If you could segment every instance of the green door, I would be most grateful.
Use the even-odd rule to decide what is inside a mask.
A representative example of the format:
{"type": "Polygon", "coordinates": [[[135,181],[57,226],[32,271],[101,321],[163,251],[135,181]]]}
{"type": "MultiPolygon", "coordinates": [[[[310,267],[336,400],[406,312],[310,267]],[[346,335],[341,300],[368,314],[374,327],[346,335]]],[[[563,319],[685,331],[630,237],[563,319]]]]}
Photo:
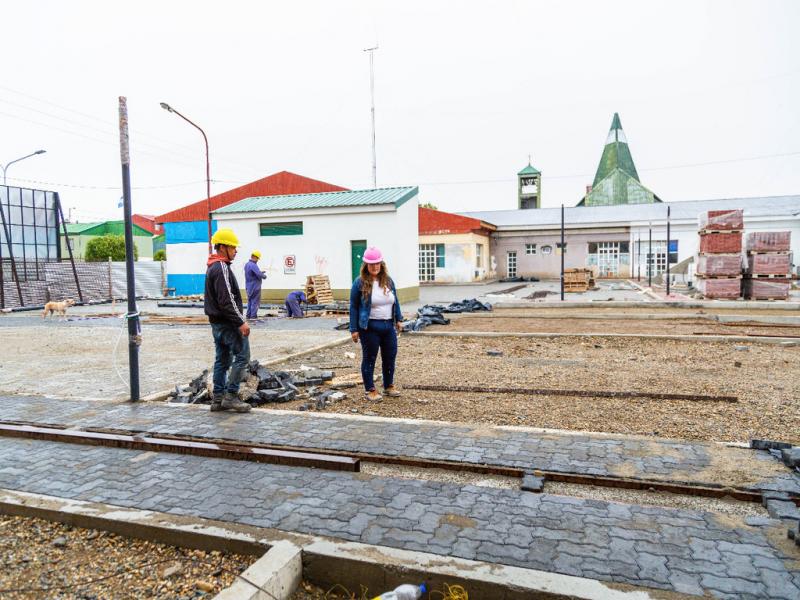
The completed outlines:
{"type": "Polygon", "coordinates": [[[352,276],[354,281],[359,276],[363,258],[363,255],[367,246],[366,240],[353,240],[351,243],[352,276]]]}

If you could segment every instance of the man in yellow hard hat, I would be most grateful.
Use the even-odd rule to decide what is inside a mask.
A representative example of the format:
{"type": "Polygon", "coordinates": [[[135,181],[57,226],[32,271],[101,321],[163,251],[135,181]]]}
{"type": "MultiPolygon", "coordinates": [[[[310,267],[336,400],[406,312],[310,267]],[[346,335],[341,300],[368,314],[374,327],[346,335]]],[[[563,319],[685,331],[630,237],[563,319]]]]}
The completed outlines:
{"type": "Polygon", "coordinates": [[[239,399],[238,392],[241,381],[245,378],[246,369],[250,358],[249,338],[250,328],[244,315],[240,289],[230,265],[236,256],[239,240],[231,229],[218,229],[211,239],[215,252],[208,257],[205,283],[204,304],[205,311],[211,325],[216,351],[213,373],[213,393],[211,411],[232,410],[239,412],[249,412],[252,407],[239,399]]]}
{"type": "Polygon", "coordinates": [[[253,250],[250,259],[246,264],[244,270],[246,282],[246,289],[248,301],[247,316],[248,319],[256,319],[261,297],[261,281],[267,277],[266,273],[259,268],[257,263],[261,256],[260,250],[253,250]]]}

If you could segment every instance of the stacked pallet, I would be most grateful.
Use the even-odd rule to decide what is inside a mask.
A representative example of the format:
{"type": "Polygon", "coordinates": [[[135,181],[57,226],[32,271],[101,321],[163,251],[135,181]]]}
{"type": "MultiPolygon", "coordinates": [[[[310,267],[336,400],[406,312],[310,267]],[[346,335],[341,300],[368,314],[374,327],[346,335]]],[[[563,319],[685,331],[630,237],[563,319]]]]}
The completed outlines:
{"type": "Polygon", "coordinates": [[[592,272],[591,269],[583,268],[564,269],[564,292],[586,292],[592,286],[593,282],[592,272]]]}
{"type": "Polygon", "coordinates": [[[307,277],[305,292],[308,304],[332,304],[334,300],[328,275],[312,275],[307,277]]]}
{"type": "Polygon", "coordinates": [[[743,214],[743,210],[716,210],[701,214],[699,233],[700,237],[699,254],[697,263],[698,289],[706,298],[719,299],[738,299],[741,295],[741,291],[743,214]]]}
{"type": "Polygon", "coordinates": [[[755,232],[748,234],[746,242],[747,262],[743,284],[743,291],[746,298],[758,300],[768,300],[777,299],[784,300],[788,298],[791,281],[790,277],[791,261],[790,251],[791,233],[787,232],[755,232]]]}

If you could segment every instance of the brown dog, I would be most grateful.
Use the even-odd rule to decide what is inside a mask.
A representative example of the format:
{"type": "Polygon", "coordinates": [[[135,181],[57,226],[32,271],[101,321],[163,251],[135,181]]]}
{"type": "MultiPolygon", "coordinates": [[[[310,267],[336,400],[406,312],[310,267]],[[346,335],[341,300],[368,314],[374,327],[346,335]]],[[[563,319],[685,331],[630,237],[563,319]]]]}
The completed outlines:
{"type": "Polygon", "coordinates": [[[68,299],[63,301],[57,302],[50,301],[45,304],[44,309],[43,318],[56,313],[63,317],[66,317],[66,311],[69,306],[73,306],[76,302],[72,299],[68,299]]]}

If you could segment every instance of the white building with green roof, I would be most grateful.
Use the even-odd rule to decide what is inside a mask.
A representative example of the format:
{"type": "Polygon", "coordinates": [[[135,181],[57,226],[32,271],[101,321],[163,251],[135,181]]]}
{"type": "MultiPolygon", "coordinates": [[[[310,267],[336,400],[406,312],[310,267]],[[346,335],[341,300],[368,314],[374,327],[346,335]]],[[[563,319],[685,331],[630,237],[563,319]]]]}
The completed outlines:
{"type": "MultiPolygon", "coordinates": [[[[240,253],[233,265],[240,287],[245,285],[243,268],[253,250],[261,250],[262,256],[259,265],[268,275],[262,286],[262,301],[283,301],[290,291],[304,288],[307,275],[323,274],[329,277],[334,296],[337,300],[348,300],[352,284],[360,269],[364,250],[371,245],[382,249],[390,274],[395,282],[401,302],[419,299],[418,258],[418,187],[395,187],[376,189],[248,198],[214,211],[213,217],[219,228],[231,228],[241,241],[240,253]]],[[[186,267],[169,258],[168,269],[181,269],[186,267]]]]}

